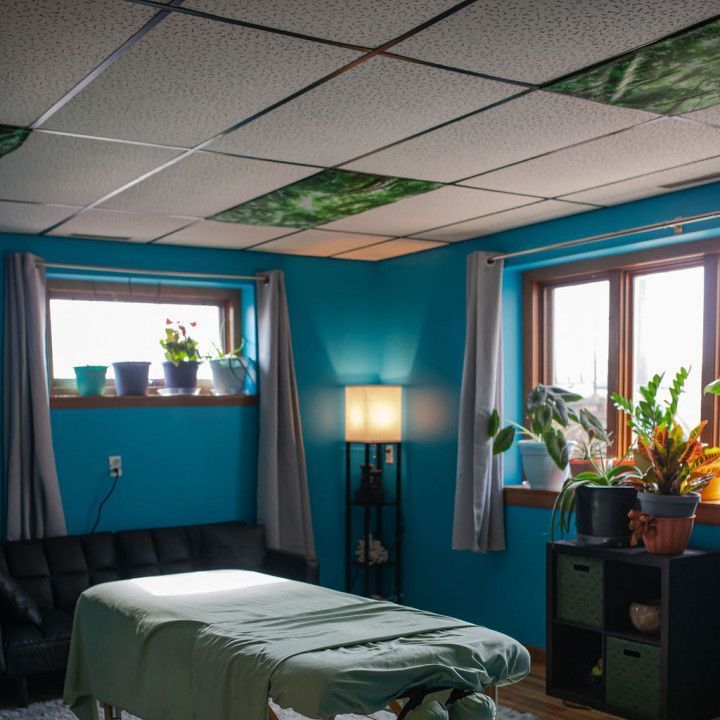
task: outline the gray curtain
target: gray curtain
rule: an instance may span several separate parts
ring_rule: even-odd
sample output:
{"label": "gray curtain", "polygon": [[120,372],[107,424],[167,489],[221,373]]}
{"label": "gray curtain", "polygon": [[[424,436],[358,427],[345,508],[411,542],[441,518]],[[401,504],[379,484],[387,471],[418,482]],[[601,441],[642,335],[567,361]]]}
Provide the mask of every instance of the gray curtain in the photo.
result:
{"label": "gray curtain", "polygon": [[269,547],[303,554],[308,557],[314,557],[314,545],[304,449],[284,278],[280,270],[261,274],[267,281],[258,283],[257,294],[258,341],[260,395],[258,478],[258,519],[265,525]]}
{"label": "gray curtain", "polygon": [[467,258],[467,299],[466,340],[460,404],[456,489],[452,549],[480,552],[505,549],[503,493],[503,455],[493,456],[488,435],[488,421],[493,408],[497,408],[502,417],[502,262],[487,263],[488,253],[474,253]]}
{"label": "gray curtain", "polygon": [[48,381],[46,361],[46,297],[44,272],[37,264],[39,259],[30,254],[9,254],[6,259],[4,309],[3,400],[3,435],[6,490],[7,536],[9,540],[26,539],[67,534],[58,481],[51,435]]}

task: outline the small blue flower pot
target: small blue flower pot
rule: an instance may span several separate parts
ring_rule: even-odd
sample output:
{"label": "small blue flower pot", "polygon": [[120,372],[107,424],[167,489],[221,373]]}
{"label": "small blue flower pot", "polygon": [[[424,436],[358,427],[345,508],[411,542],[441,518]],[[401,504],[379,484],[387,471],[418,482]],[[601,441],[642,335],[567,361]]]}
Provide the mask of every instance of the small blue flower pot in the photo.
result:
{"label": "small blue flower pot", "polygon": [[80,366],[74,367],[76,377],[78,392],[80,396],[98,396],[102,395],[106,385],[106,378],[107,366]]}

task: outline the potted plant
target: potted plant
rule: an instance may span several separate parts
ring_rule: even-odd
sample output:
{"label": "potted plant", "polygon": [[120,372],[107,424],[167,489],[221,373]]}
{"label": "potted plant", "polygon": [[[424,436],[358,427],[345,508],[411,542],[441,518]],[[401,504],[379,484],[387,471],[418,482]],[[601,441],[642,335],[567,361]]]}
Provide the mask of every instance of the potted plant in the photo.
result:
{"label": "potted plant", "polygon": [[106,385],[106,376],[107,366],[103,365],[86,365],[74,367],[78,391],[79,396],[102,396]]}
{"label": "potted plant", "polygon": [[[670,400],[661,403],[658,399],[658,393],[665,373],[655,374],[645,386],[641,386],[638,391],[642,399],[636,402],[617,393],[613,393],[611,397],[616,408],[626,414],[628,424],[637,439],[649,440],[656,428],[662,426],[669,427],[676,417],[680,396],[684,391],[684,386],[689,374],[689,369],[680,368],[674,377],[669,389]],[[647,470],[646,462],[640,454],[633,452],[635,464],[643,470]]]}
{"label": "potted plant", "polygon": [[599,436],[592,428],[582,446],[582,459],[588,463],[590,469],[580,472],[566,480],[554,504],[551,521],[551,536],[558,529],[562,535],[570,532],[570,517],[575,513],[576,539],[579,544],[615,547],[626,547],[630,544],[631,532],[627,521],[628,513],[635,507],[637,492],[636,488],[628,483],[633,479],[639,479],[643,474],[636,466],[624,463],[625,458],[615,465],[608,457],[609,436],[606,432]]}
{"label": "potted plant", "polygon": [[[201,359],[198,349],[198,342],[188,335],[186,327],[179,322],[166,319],[165,337],[159,341],[165,352],[166,360],[163,365],[165,388],[170,389],[184,391],[194,390],[197,386],[197,374]],[[196,327],[196,323],[192,322],[189,327]]]}
{"label": "potted plant", "polygon": [[[701,492],[701,497],[704,502],[715,502],[720,501],[720,475],[711,478],[706,487]],[[705,387],[704,392],[706,394],[720,395],[720,379],[717,379]]]}
{"label": "potted plant", "polygon": [[151,363],[143,361],[123,361],[113,363],[113,369],[115,377],[115,387],[117,396],[137,396],[146,395],[149,383],[149,370]]}
{"label": "potted plant", "polygon": [[240,346],[229,353],[225,353],[213,343],[217,355],[209,360],[213,378],[214,393],[220,395],[233,395],[242,394],[244,388],[247,371],[246,358],[241,354],[244,346],[244,340]]}
{"label": "potted plant", "polygon": [[642,438],[638,439],[638,452],[646,461],[648,468],[641,478],[634,481],[639,490],[640,511],[631,511],[630,518],[635,543],[641,536],[648,551],[652,553],[679,554],[687,547],[694,522],[695,511],[700,500],[700,492],[712,478],[720,474],[720,448],[707,448],[699,439],[707,421],[702,422],[685,437],[682,427],[674,420],[669,428],[664,425],[656,427],[649,439]]}
{"label": "potted plant", "polygon": [[522,458],[524,473],[530,486],[536,488],[560,490],[568,474],[568,470],[571,441],[566,440],[566,434],[574,423],[602,428],[600,421],[591,413],[583,408],[577,412],[568,405],[581,400],[581,396],[561,388],[539,384],[531,391],[526,402],[527,426],[512,422],[501,429],[499,413],[495,409],[490,417],[488,429],[489,437],[493,439],[493,455],[507,451],[512,446],[517,430],[526,437],[518,442]]}

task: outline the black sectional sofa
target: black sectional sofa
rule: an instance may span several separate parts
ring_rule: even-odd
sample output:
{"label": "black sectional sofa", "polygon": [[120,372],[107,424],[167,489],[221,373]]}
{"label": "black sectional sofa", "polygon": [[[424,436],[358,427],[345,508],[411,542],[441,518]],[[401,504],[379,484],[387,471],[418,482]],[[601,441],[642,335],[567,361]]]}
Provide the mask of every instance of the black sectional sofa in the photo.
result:
{"label": "black sectional sofa", "polygon": [[17,581],[39,607],[42,623],[40,627],[20,622],[4,613],[1,619],[0,675],[15,681],[19,704],[26,705],[28,701],[27,679],[32,675],[64,671],[67,660],[75,606],[80,594],[92,585],[127,578],[215,569],[247,569],[318,584],[318,563],[299,555],[267,549],[263,526],[249,526],[242,522],[226,522],[214,524],[127,531],[10,542],[0,546],[0,568]]}

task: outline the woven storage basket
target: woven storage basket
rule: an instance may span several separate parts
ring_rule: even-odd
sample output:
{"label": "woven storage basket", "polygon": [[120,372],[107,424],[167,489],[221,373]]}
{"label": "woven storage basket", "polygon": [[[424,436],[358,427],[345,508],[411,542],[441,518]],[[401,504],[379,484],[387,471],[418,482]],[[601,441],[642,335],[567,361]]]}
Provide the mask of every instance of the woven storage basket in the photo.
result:
{"label": "woven storage basket", "polygon": [[595,628],[603,628],[603,583],[604,565],[602,560],[560,553],[557,557],[557,617],[561,620],[577,623]]}
{"label": "woven storage basket", "polygon": [[658,646],[634,642],[610,636],[607,640],[605,668],[605,701],[609,706],[650,719],[659,718],[660,700],[660,682],[661,660],[660,650]]}

